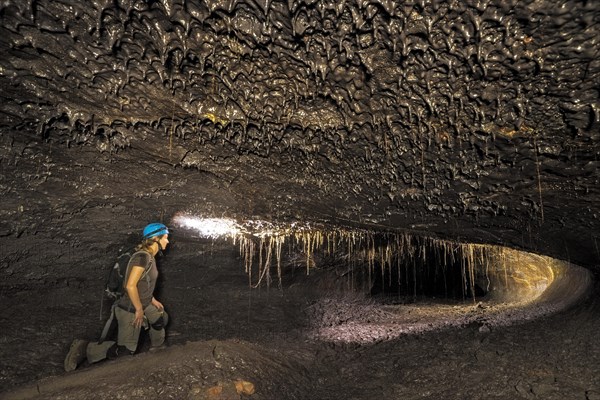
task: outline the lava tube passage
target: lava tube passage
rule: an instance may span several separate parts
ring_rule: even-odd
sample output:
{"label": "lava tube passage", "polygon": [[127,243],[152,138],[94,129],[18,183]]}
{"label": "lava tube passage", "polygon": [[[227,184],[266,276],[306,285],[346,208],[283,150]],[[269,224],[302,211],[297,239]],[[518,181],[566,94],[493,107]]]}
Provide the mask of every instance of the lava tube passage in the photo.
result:
{"label": "lava tube passage", "polygon": [[591,274],[585,269],[561,260],[500,246],[461,243],[397,232],[381,232],[300,224],[277,224],[254,220],[239,223],[230,219],[202,218],[178,214],[173,223],[199,237],[230,240],[239,248],[242,261],[251,288],[277,286],[283,290],[301,274],[307,293],[318,292],[317,300],[307,309],[312,322],[311,337],[322,340],[345,343],[371,343],[393,339],[404,334],[413,334],[453,326],[473,325],[482,331],[539,317],[565,309],[583,297],[591,287]]}

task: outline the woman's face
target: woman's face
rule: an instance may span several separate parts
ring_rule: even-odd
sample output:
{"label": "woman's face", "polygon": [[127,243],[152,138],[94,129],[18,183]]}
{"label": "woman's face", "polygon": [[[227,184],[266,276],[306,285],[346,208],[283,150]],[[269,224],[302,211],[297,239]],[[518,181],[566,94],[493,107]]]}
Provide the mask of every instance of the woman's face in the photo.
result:
{"label": "woman's face", "polygon": [[158,241],[160,249],[163,250],[165,250],[169,242],[168,238],[168,234],[164,234],[166,235],[161,236]]}

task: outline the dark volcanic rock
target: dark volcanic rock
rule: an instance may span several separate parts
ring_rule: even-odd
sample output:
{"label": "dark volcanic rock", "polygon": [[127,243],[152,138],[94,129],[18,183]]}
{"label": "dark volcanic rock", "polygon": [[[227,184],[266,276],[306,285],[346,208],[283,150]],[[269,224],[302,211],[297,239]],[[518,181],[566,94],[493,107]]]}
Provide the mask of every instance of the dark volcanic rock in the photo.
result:
{"label": "dark volcanic rock", "polygon": [[[598,167],[600,132],[600,2],[581,0],[362,1],[122,0],[3,0],[0,7],[0,292],[5,295],[42,288],[96,287],[118,247],[136,240],[142,227],[152,220],[170,221],[177,212],[290,222],[297,220],[386,231],[402,231],[453,240],[504,245],[558,257],[599,272],[600,194]],[[551,383],[521,384],[518,389],[543,395],[552,389]]]}
{"label": "dark volcanic rock", "polygon": [[[590,1],[546,2],[365,2],[125,1],[62,1],[3,2],[0,68],[2,155],[3,237],[41,234],[80,236],[76,226],[66,226],[66,220],[107,208],[119,218],[134,217],[121,226],[136,230],[147,218],[172,215],[182,209],[239,216],[371,224],[383,229],[414,229],[445,237],[506,244],[567,258],[589,266],[597,265],[599,98],[598,23],[600,8]],[[101,229],[111,221],[93,221]]]}

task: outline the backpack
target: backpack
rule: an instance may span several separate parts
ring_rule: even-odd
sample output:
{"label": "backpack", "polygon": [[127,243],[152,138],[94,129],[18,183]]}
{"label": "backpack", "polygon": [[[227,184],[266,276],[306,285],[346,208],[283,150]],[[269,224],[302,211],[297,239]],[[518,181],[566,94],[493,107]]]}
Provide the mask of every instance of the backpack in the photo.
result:
{"label": "backpack", "polygon": [[118,299],[124,294],[124,280],[127,273],[127,269],[129,261],[134,252],[133,248],[118,255],[113,266],[109,271],[104,291],[109,298]]}
{"label": "backpack", "polygon": [[[135,249],[130,249],[118,255],[114,265],[110,270],[107,279],[104,291],[108,297],[117,300],[125,293],[125,279],[128,273],[128,263],[132,256],[136,253]],[[149,270],[145,270],[140,279],[145,278]]]}

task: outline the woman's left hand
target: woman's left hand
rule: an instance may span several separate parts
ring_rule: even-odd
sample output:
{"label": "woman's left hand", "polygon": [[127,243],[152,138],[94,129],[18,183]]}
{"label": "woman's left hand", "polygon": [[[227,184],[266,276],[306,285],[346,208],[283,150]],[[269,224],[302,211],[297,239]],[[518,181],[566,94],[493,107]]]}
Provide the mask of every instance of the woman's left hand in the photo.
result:
{"label": "woman's left hand", "polygon": [[164,308],[163,304],[154,298],[152,298],[152,304],[158,309],[162,311]]}

